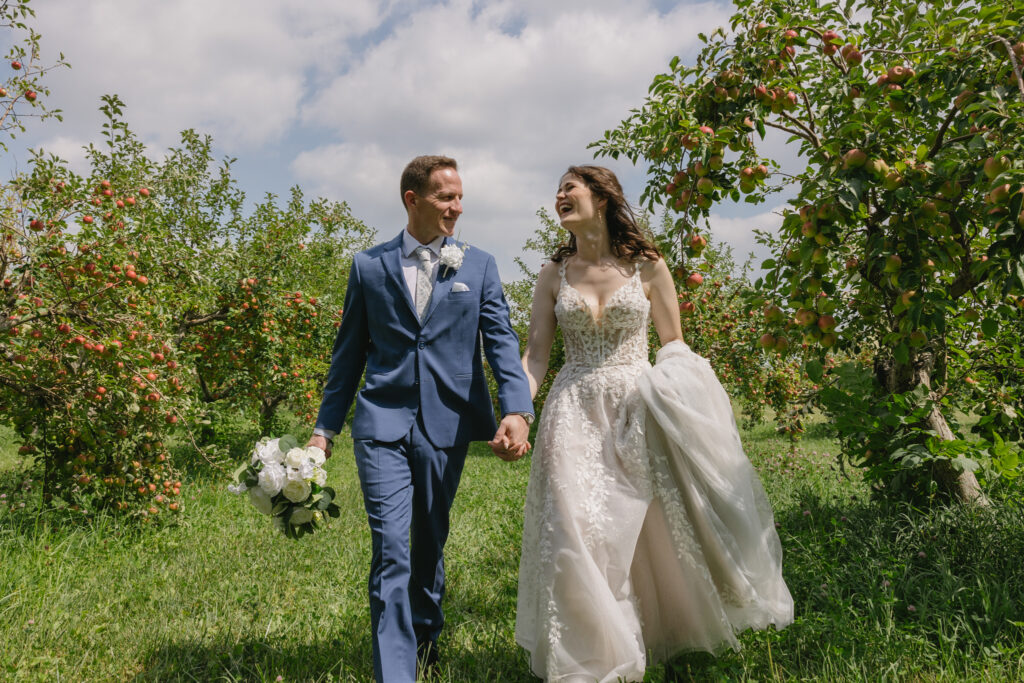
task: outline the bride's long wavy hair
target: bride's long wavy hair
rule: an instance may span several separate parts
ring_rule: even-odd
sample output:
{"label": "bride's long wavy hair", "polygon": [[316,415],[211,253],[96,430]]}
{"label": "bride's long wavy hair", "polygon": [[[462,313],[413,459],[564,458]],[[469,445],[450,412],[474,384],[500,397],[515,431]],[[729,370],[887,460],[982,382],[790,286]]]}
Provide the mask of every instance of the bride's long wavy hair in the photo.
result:
{"label": "bride's long wavy hair", "polygon": [[[619,258],[632,262],[660,259],[660,253],[657,248],[647,237],[637,223],[635,213],[626,200],[621,185],[613,172],[606,168],[594,165],[569,166],[567,173],[581,178],[595,197],[605,199],[607,203],[605,213],[612,252]],[[550,259],[558,263],[577,252],[576,235],[570,235],[569,241],[558,248]]]}

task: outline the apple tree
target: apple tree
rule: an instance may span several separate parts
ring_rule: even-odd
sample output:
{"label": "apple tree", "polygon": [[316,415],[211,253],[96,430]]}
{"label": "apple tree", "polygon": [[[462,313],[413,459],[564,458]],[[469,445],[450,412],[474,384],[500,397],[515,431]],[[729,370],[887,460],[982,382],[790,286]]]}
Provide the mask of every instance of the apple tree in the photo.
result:
{"label": "apple tree", "polygon": [[[168,456],[167,436],[189,411],[188,380],[168,326],[175,285],[145,253],[159,208],[152,204],[150,187],[140,182],[138,169],[108,164],[98,148],[88,150],[92,171],[86,177],[73,173],[58,159],[36,154],[30,172],[11,183],[0,216],[0,358],[0,418],[11,423],[22,441],[21,452],[42,470],[44,499],[52,505],[60,501],[76,509],[108,508],[146,517],[179,510],[180,482]],[[107,128],[107,141],[116,145],[117,129]]]}
{"label": "apple tree", "polygon": [[[707,35],[692,67],[673,58],[669,72],[655,77],[646,103],[596,144],[599,153],[652,162],[644,200],[680,212],[679,232],[708,221],[710,207],[725,199],[760,202],[775,191],[790,199],[779,230],[761,237],[773,249],[749,304],[782,313],[764,324],[764,335],[799,338],[818,353],[804,364],[813,381],[821,380],[824,359],[840,350],[864,362],[843,363],[822,388],[819,398],[844,443],[844,458],[865,468],[878,487],[904,495],[929,495],[936,490],[970,501],[985,501],[975,472],[991,480],[1019,473],[1022,367],[1016,344],[1024,301],[1024,80],[1023,3],[891,2],[872,0],[820,3],[809,0],[736,0],[730,27]],[[798,170],[786,173],[767,148],[781,137]],[[960,424],[957,414],[981,415],[975,425]]]}
{"label": "apple tree", "polygon": [[219,402],[257,417],[262,434],[269,433],[278,408],[284,405],[308,422],[314,418],[329,360],[329,351],[340,320],[348,271],[353,253],[371,245],[373,231],[351,216],[345,204],[323,200],[307,203],[298,187],[293,189],[287,205],[279,206],[276,197],[269,196],[238,224],[211,256],[217,264],[205,274],[213,290],[212,298],[184,312],[180,319],[182,342],[194,357],[200,399],[208,405]]}
{"label": "apple tree", "polygon": [[[51,117],[61,120],[60,110],[49,107],[45,99],[50,93],[43,80],[48,71],[69,66],[61,54],[55,64],[40,64],[40,36],[27,24],[34,15],[29,0],[6,0],[0,3],[0,30],[6,30],[12,38],[11,46],[4,58],[9,70],[0,85],[0,134],[10,138],[26,130],[26,123],[32,119],[40,121]],[[0,150],[6,151],[6,141],[0,138]]]}

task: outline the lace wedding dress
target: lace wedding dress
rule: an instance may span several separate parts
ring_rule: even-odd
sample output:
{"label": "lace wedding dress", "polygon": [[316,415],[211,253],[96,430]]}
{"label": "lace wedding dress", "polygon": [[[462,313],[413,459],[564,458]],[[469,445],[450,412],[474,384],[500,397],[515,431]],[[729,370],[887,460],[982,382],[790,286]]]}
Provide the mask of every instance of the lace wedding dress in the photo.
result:
{"label": "lace wedding dress", "polygon": [[566,279],[563,262],[555,312],[565,342],[566,362],[556,377],[544,407],[536,439],[527,494],[519,581],[516,639],[530,654],[533,673],[549,681],[642,681],[647,664],[686,650],[716,651],[739,647],[735,634],[747,628],[783,627],[793,621],[793,602],[781,575],[781,547],[762,485],[742,449],[729,400],[708,363],[679,341],[662,347],[653,368],[648,361],[648,303],[637,268],[630,280],[610,298],[599,318]]}

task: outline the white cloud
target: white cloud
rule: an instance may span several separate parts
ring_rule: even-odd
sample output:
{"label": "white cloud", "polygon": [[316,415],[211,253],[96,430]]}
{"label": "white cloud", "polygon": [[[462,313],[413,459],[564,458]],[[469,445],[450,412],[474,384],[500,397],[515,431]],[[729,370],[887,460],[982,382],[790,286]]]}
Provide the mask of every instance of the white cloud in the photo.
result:
{"label": "white cloud", "polygon": [[[129,107],[130,122],[137,133],[164,146],[176,143],[178,131],[189,127],[213,134],[218,143],[233,151],[283,136],[294,122],[309,77],[330,64],[340,64],[351,58],[347,41],[379,23],[378,3],[368,0],[347,0],[343,3],[320,0],[298,4],[244,0],[180,0],[164,2],[119,2],[115,0],[49,0],[38,5],[35,25],[49,51],[61,50],[72,65],[71,71],[54,72],[49,81],[55,106],[78,113],[86,106],[95,111],[101,94],[118,93]],[[94,134],[98,118],[95,114],[86,121],[79,115],[64,125],[84,134]]]}
{"label": "white cloud", "polygon": [[[511,257],[538,225],[534,212],[551,204],[557,179],[569,164],[589,162],[594,153],[586,147],[642,102],[653,75],[665,71],[670,58],[694,47],[697,33],[726,22],[725,8],[715,4],[681,4],[663,15],[647,3],[596,2],[492,2],[481,6],[458,0],[422,8],[395,25],[394,31],[318,92],[302,110],[302,122],[331,131],[338,139],[300,153],[291,169],[301,181],[350,202],[356,213],[375,225],[379,212],[367,200],[382,194],[392,224],[398,204],[391,200],[403,164],[418,153],[446,153],[460,160],[467,208],[462,220],[479,244],[498,253],[503,272],[511,272]],[[601,160],[619,173],[625,185],[640,190],[639,174],[627,163]],[[352,166],[366,159],[367,167]]]}
{"label": "white cloud", "polygon": [[[516,276],[512,259],[539,224],[535,211],[552,205],[555,184],[568,164],[591,162],[594,152],[586,147],[643,102],[650,82],[676,54],[692,59],[698,47],[696,34],[726,23],[731,9],[724,3],[600,0],[312,0],[296,4],[265,0],[175,0],[124,3],[113,0],[48,0],[37,3],[34,27],[43,35],[44,61],[62,50],[74,68],[48,76],[51,105],[64,109],[65,123],[34,127],[21,141],[69,159],[76,170],[85,170],[81,146],[99,137],[99,95],[116,91],[125,101],[127,123],[155,151],[177,144],[179,131],[188,127],[214,136],[215,156],[237,156],[236,174],[262,185],[243,187],[252,198],[299,182],[308,194],[346,201],[357,216],[387,236],[405,223],[397,187],[403,165],[416,154],[442,152],[459,159],[466,196],[461,225],[465,238],[496,254],[505,277]],[[748,227],[768,216],[736,218],[746,207],[721,206],[711,220],[715,237],[734,244],[739,258],[753,247]],[[624,160],[599,159],[618,174],[631,200],[638,200],[645,172]],[[774,133],[766,143],[772,151],[781,150],[783,137]],[[27,156],[15,149],[7,159],[24,165]]]}

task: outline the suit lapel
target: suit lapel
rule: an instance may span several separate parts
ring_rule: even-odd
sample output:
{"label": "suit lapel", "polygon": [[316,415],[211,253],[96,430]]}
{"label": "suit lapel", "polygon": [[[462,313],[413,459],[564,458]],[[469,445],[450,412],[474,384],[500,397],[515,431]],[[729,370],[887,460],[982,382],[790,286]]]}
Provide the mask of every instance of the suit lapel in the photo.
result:
{"label": "suit lapel", "polygon": [[[430,301],[422,323],[426,324],[430,317],[441,302],[445,300],[452,288],[455,276],[457,271],[447,267],[439,263],[435,278],[435,281]],[[441,248],[449,244],[457,244],[451,238],[445,237]]]}
{"label": "suit lapel", "polygon": [[382,256],[382,261],[388,275],[401,293],[413,318],[417,318],[414,302],[408,288],[403,272],[401,260],[403,239],[403,234],[399,233],[398,237],[388,244]]}

